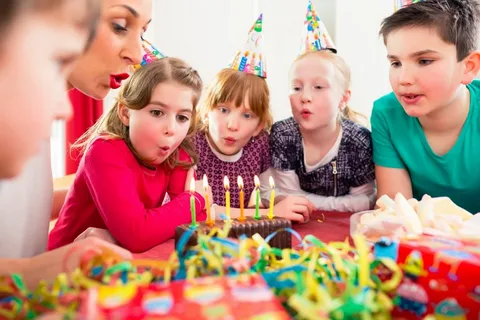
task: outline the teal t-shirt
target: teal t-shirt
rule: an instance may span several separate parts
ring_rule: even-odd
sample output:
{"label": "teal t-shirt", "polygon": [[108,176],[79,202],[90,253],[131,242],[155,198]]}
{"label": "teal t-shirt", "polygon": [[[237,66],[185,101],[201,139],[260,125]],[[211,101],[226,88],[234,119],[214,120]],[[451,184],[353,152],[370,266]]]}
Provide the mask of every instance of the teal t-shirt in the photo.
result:
{"label": "teal t-shirt", "polygon": [[449,152],[442,156],[436,155],[430,147],[420,124],[418,118],[408,116],[393,93],[387,95],[381,98],[374,103],[371,119],[374,161],[376,165],[392,168],[404,168],[408,170],[412,182],[413,196],[420,200],[425,193],[433,197],[446,196],[450,197],[456,204],[472,213],[480,212],[480,81],[476,80],[466,87],[470,90],[470,110],[457,141]]}

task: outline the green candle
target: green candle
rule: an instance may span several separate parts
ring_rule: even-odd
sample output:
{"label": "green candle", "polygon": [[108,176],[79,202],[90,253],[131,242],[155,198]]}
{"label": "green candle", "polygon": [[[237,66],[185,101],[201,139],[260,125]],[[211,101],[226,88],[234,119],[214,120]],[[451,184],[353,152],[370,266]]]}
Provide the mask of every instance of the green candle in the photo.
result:
{"label": "green candle", "polygon": [[255,175],[254,177],[255,189],[256,194],[255,209],[255,214],[254,218],[257,220],[261,219],[260,218],[260,213],[259,209],[260,201],[260,182],[258,176]]}
{"label": "green candle", "polygon": [[198,225],[196,221],[195,201],[195,195],[194,197],[195,187],[195,180],[193,177],[190,184],[190,191],[191,195],[190,199],[191,213],[191,223],[190,227],[193,228],[197,227]]}

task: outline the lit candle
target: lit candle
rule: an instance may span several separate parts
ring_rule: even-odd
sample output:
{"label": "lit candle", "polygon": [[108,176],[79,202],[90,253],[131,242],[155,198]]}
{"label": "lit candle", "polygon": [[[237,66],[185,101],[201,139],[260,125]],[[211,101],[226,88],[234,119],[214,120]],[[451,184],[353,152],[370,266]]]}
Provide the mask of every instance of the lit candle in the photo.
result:
{"label": "lit candle", "polygon": [[254,218],[257,220],[261,219],[260,218],[259,206],[260,204],[260,183],[259,179],[257,175],[254,176],[255,190],[256,195],[255,208],[255,214]]}
{"label": "lit candle", "polygon": [[237,219],[240,221],[245,221],[246,219],[244,215],[244,195],[243,186],[244,188],[243,180],[241,176],[238,176],[237,181],[240,192],[239,191],[240,201],[240,217]]}
{"label": "lit candle", "polygon": [[195,189],[195,178],[192,178],[191,180],[190,187],[190,191],[191,195],[190,199],[191,213],[191,223],[190,227],[193,228],[197,227],[198,225],[196,221],[195,201],[195,195],[194,197]]}
{"label": "lit candle", "polygon": [[224,177],[225,196],[226,212],[227,219],[229,222],[230,218],[230,197],[229,184],[229,180],[227,176]]}
{"label": "lit candle", "polygon": [[273,211],[275,195],[275,186],[273,178],[270,175],[269,180],[270,185],[271,189],[270,200],[270,205],[268,217],[269,219],[273,219]]}
{"label": "lit candle", "polygon": [[203,177],[203,181],[204,195],[206,204],[207,216],[207,220],[206,222],[208,226],[213,226],[214,224],[213,220],[211,218],[210,203],[209,205],[208,189],[209,189],[207,176],[204,173]]}

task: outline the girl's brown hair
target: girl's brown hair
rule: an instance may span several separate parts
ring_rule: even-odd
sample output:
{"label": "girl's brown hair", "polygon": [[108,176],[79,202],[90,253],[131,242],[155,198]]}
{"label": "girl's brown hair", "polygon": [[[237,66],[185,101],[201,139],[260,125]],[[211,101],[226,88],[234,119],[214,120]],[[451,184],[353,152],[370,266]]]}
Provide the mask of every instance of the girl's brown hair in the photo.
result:
{"label": "girl's brown hair", "polygon": [[149,166],[148,162],[140,158],[131,143],[129,136],[129,128],[120,119],[118,115],[118,109],[120,104],[130,109],[137,110],[143,109],[150,103],[153,90],[160,84],[167,82],[173,82],[191,89],[193,93],[193,107],[191,120],[187,135],[179,147],[186,151],[192,160],[192,163],[179,162],[178,150],[175,150],[166,161],[167,165],[172,168],[178,165],[184,166],[188,168],[194,165],[198,162],[198,157],[190,138],[194,135],[196,127],[195,119],[196,117],[196,107],[202,91],[203,83],[197,71],[192,68],[186,63],[180,59],[168,57],[153,62],[137,70],[122,88],[113,107],[98,120],[96,124],[89,129],[71,148],[79,149],[82,155],[97,136],[103,136],[114,139],[124,139],[132,152],[143,165]]}
{"label": "girl's brown hair", "polygon": [[200,116],[198,117],[200,129],[205,132],[209,127],[205,120],[209,112],[222,103],[226,103],[233,102],[237,108],[247,99],[250,109],[258,116],[266,131],[270,131],[273,121],[270,108],[270,92],[266,80],[258,76],[231,69],[222,69],[216,76],[214,80],[208,88],[206,94],[199,112]]}
{"label": "girl's brown hair", "polygon": [[[307,56],[312,55],[316,55],[325,59],[329,60],[335,67],[337,71],[337,79],[343,86],[343,90],[349,90],[351,83],[351,72],[350,68],[342,57],[333,52],[329,50],[323,50],[317,51],[307,52],[301,55],[295,60],[294,64]],[[368,121],[364,115],[353,110],[347,105],[340,113],[340,117],[359,123],[367,123]]]}

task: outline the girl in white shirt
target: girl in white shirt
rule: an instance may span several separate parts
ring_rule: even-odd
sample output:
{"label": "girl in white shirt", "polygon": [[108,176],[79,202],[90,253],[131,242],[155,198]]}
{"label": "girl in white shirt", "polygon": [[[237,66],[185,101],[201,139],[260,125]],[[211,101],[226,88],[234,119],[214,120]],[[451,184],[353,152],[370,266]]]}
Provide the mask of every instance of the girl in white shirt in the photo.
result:
{"label": "girl in white shirt", "polygon": [[347,105],[350,98],[350,69],[341,57],[328,50],[303,53],[294,63],[291,70],[291,87],[290,100],[293,117],[278,122],[273,125],[270,139],[272,171],[280,195],[304,195],[320,210],[356,212],[369,209],[373,206],[375,199],[375,180],[371,136],[370,131],[355,121],[356,114]]}

